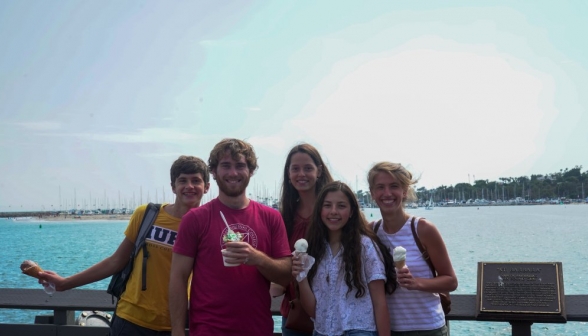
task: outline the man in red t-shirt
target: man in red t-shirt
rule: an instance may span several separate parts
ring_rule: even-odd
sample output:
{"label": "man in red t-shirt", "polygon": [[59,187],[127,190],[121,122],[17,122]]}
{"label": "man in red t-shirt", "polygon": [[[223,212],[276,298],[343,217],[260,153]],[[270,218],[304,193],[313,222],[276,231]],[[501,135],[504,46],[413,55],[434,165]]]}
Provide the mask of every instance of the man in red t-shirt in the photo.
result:
{"label": "man in red t-shirt", "polygon": [[[193,272],[190,295],[190,336],[221,335],[273,335],[273,321],[270,310],[271,300],[269,293],[270,282],[287,285],[291,277],[291,256],[284,224],[279,212],[247,198],[246,189],[250,179],[257,167],[257,159],[250,143],[235,139],[224,139],[212,149],[209,159],[209,169],[219,188],[219,197],[184,215],[173,250],[172,266],[169,293],[173,336],[184,335],[185,317],[187,309],[187,280]],[[229,241],[236,236],[240,241]]]}

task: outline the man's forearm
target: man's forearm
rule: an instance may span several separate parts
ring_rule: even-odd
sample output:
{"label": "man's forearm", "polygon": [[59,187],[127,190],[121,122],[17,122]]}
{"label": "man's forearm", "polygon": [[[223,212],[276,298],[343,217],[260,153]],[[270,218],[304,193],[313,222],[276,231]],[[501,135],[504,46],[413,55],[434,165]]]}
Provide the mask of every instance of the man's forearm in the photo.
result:
{"label": "man's forearm", "polygon": [[262,260],[257,266],[258,270],[264,277],[270,281],[281,285],[285,287],[290,283],[291,279],[291,257],[286,257],[278,259],[273,259],[264,254],[264,257],[260,260]]}
{"label": "man's forearm", "polygon": [[188,280],[194,263],[194,259],[183,255],[174,253],[172,257],[172,263],[170,275],[170,279],[168,292],[169,298],[169,308],[171,321],[172,333],[173,336],[185,336],[185,326],[188,301],[187,294]]}
{"label": "man's forearm", "polygon": [[169,304],[172,333],[173,336],[185,336],[184,328],[185,329],[187,306],[188,302],[186,292],[187,294],[187,287],[184,281],[183,283],[176,282],[174,283],[170,282],[169,297]]}

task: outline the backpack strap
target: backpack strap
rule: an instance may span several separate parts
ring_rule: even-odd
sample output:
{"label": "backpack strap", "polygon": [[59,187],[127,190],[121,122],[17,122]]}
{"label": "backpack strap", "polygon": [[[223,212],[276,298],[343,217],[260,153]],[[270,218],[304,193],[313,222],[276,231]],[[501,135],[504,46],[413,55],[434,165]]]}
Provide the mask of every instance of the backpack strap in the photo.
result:
{"label": "backpack strap", "polygon": [[149,257],[149,253],[147,250],[146,244],[143,244],[143,254],[142,273],[142,291],[144,291],[147,289],[146,284],[146,272],[147,260]]}
{"label": "backpack strap", "polygon": [[135,256],[142,247],[145,240],[158,214],[161,204],[157,204],[149,203],[146,208],[146,210],[143,218],[141,224],[135,243]]}
{"label": "backpack strap", "polygon": [[431,260],[427,250],[424,248],[416,231],[415,224],[415,218],[413,215],[411,222],[411,228],[414,240],[423,258],[429,267],[433,275],[433,277],[437,277],[437,273]]}
{"label": "backpack strap", "polygon": [[373,230],[376,235],[382,223],[382,219],[381,219],[377,221],[373,227]]}
{"label": "backpack strap", "polygon": [[146,273],[147,259],[149,258],[149,254],[147,250],[147,246],[145,242],[146,238],[152,227],[158,215],[158,213],[161,207],[161,204],[148,203],[137,237],[135,244],[135,256],[137,255],[140,249],[143,249],[142,277],[142,290],[144,291],[147,289],[146,284]]}

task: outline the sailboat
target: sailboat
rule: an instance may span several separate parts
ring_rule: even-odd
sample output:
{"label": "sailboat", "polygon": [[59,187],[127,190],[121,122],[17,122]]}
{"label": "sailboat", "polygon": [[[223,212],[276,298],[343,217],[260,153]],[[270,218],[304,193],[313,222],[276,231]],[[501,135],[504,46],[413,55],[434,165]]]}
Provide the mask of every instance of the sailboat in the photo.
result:
{"label": "sailboat", "polygon": [[30,216],[25,216],[27,217],[22,216],[24,217],[15,217],[9,218],[13,221],[33,221],[34,219],[34,217]]}
{"label": "sailboat", "polygon": [[431,196],[429,201],[426,205],[425,209],[428,210],[433,210],[434,206],[433,200],[433,196]]}
{"label": "sailboat", "polygon": [[413,203],[410,203],[406,206],[411,209],[416,209],[418,208],[418,204],[415,202],[411,202]]}

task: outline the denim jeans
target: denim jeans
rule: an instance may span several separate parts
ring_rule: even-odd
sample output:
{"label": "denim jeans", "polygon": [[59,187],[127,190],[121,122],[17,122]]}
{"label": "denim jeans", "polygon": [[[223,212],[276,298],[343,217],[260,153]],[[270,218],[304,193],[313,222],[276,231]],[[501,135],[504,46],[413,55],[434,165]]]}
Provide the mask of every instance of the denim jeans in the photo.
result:
{"label": "denim jeans", "polygon": [[313,334],[310,334],[294,330],[288,329],[285,326],[286,321],[286,317],[282,317],[282,335],[285,336],[310,336]]}
{"label": "denim jeans", "polygon": [[[345,332],[341,335],[338,336],[376,336],[378,335],[377,331],[372,331],[354,330],[343,331]],[[316,332],[318,331],[314,331],[312,336],[329,336]]]}
{"label": "denim jeans", "polygon": [[119,317],[115,314],[112,319],[111,324],[109,336],[170,336],[172,331],[158,331],[142,327],[135,324]]}
{"label": "denim jeans", "polygon": [[449,334],[447,326],[443,326],[443,327],[437,329],[431,330],[421,330],[413,331],[397,332],[391,331],[391,336],[449,336]]}

